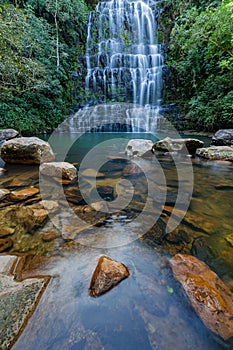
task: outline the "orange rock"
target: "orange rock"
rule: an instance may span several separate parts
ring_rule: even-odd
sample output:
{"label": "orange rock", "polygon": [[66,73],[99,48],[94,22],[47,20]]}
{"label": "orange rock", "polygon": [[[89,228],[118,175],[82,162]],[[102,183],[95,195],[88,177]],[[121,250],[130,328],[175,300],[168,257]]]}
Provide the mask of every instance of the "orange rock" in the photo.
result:
{"label": "orange rock", "polygon": [[106,256],[102,256],[99,260],[96,268],[93,274],[89,290],[89,294],[94,297],[104,294],[130,275],[128,268],[123,264],[113,260]]}
{"label": "orange rock", "polygon": [[19,201],[27,199],[29,197],[31,197],[39,193],[39,189],[34,187],[30,187],[20,190],[16,191],[12,191],[10,194],[9,199],[13,201]]}
{"label": "orange rock", "polygon": [[217,334],[225,340],[230,339],[233,335],[233,295],[230,290],[216,274],[203,262],[192,256],[181,254],[176,254],[169,262],[176,279],[181,283],[189,299],[191,304],[205,325],[213,332]]}

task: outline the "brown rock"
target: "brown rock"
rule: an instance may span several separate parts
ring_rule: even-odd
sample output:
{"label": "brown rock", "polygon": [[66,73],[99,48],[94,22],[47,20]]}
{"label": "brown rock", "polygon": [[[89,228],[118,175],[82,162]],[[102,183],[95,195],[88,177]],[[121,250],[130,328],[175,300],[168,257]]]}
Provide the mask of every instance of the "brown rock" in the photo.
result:
{"label": "brown rock", "polygon": [[31,187],[23,189],[16,191],[12,191],[9,196],[9,199],[12,201],[19,201],[27,199],[29,197],[31,197],[39,193],[39,189],[34,187]]}
{"label": "brown rock", "polygon": [[49,232],[44,232],[41,237],[44,242],[50,242],[59,237],[59,236],[56,232],[48,231]]}
{"label": "brown rock", "polygon": [[13,240],[10,238],[6,238],[4,239],[0,239],[0,253],[1,253],[10,249],[13,245]]}
{"label": "brown rock", "polygon": [[182,285],[186,294],[188,297],[191,304],[205,325],[213,332],[217,334],[225,340],[233,337],[233,295],[230,290],[214,272],[203,262],[192,256],[181,254],[176,254],[169,262],[173,272],[176,278]]}
{"label": "brown rock", "polygon": [[226,242],[227,241],[232,248],[233,246],[233,234],[231,234],[225,237]]}
{"label": "brown rock", "polygon": [[46,162],[54,160],[55,158],[53,151],[48,143],[36,137],[20,137],[4,142],[1,148],[1,157],[5,162],[19,164],[39,164],[42,162]]}
{"label": "brown rock", "polygon": [[89,290],[89,294],[94,297],[104,294],[130,275],[128,268],[123,264],[113,260],[106,256],[102,256],[99,260],[96,268],[93,274]]}
{"label": "brown rock", "polygon": [[6,189],[0,189],[0,200],[1,200],[5,199],[8,194],[10,194],[10,191]]}
{"label": "brown rock", "polygon": [[0,229],[0,237],[4,237],[14,234],[14,230],[15,231],[13,228],[5,226],[1,226]]}
{"label": "brown rock", "polygon": [[187,138],[188,139],[183,138],[177,139],[173,139],[169,137],[166,137],[166,138],[157,142],[153,145],[153,153],[154,151],[181,152],[187,152],[190,154],[195,154],[197,148],[202,148],[204,144],[203,142],[197,139]]}

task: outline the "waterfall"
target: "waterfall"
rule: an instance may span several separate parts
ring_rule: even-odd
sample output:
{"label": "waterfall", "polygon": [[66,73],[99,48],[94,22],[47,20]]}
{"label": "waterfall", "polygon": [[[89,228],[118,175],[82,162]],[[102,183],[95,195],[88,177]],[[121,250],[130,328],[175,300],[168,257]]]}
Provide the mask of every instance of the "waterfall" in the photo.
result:
{"label": "waterfall", "polygon": [[89,17],[86,50],[86,63],[87,71],[85,85],[86,83],[86,91],[104,95],[107,100],[118,102],[130,102],[144,106],[149,106],[155,108],[159,108],[161,100],[163,57],[161,53],[161,45],[157,43],[157,38],[158,26],[156,22],[159,15],[159,9],[156,1],[150,0],[141,0],[137,1],[123,0],[111,0],[99,2],[95,10],[91,12]]}

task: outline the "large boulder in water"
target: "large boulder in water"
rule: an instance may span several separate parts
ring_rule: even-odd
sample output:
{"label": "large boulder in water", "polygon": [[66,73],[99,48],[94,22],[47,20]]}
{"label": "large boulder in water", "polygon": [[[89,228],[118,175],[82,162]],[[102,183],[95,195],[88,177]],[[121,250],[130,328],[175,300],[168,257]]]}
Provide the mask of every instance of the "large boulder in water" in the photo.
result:
{"label": "large boulder in water", "polygon": [[46,162],[54,160],[55,156],[48,142],[46,142],[36,137],[22,137],[10,140],[4,142],[1,148],[1,157],[4,161],[8,163],[25,164],[39,164],[42,162]]}
{"label": "large boulder in water", "polygon": [[177,152],[187,152],[190,154],[195,154],[195,153],[198,148],[202,148],[204,144],[203,142],[197,139],[189,138],[185,138],[173,139],[169,137],[167,137],[164,139],[159,141],[154,144],[152,150],[154,151]]}
{"label": "large boulder in water", "polygon": [[152,149],[153,143],[151,140],[141,139],[133,139],[128,142],[128,143],[125,150],[125,154],[130,157],[145,157],[152,156]]}
{"label": "large boulder in water", "polygon": [[175,277],[181,284],[191,304],[205,325],[213,332],[217,334],[225,340],[229,339],[233,337],[233,295],[229,288],[222,281],[206,264],[195,257],[188,255],[180,254],[176,254],[169,262]]}
{"label": "large boulder in water", "polygon": [[231,145],[233,145],[233,129],[221,129],[217,131],[212,138],[211,144],[218,146]]}
{"label": "large boulder in water", "polygon": [[105,256],[101,256],[99,260],[96,268],[93,274],[89,290],[90,295],[94,297],[104,294],[130,275],[128,268],[123,264],[114,260],[109,257]]}
{"label": "large boulder in water", "polygon": [[196,155],[203,158],[211,160],[222,160],[233,161],[233,147],[225,146],[212,146],[210,147],[198,149],[196,152]]}

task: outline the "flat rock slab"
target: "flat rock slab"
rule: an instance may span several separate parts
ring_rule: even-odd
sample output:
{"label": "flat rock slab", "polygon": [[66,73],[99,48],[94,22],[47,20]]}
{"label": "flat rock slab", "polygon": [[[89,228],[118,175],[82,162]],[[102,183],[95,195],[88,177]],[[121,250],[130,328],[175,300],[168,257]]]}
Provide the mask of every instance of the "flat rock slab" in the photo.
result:
{"label": "flat rock slab", "polygon": [[128,268],[123,264],[114,260],[109,257],[105,256],[101,256],[99,260],[96,268],[93,274],[89,290],[89,294],[94,297],[100,296],[108,291],[130,275]]}
{"label": "flat rock slab", "polygon": [[181,254],[176,254],[169,262],[175,277],[181,284],[191,304],[200,318],[201,318],[204,324],[213,332],[217,334],[225,340],[227,340],[233,337],[233,295],[230,290],[216,274],[203,262],[193,256]]}
{"label": "flat rock slab", "polygon": [[25,325],[27,321],[37,304],[40,296],[44,289],[46,285],[46,279],[40,278],[34,278],[22,281],[23,282],[16,282],[9,276],[0,273],[0,322],[1,326],[0,333],[0,349],[5,350],[10,349],[20,331]]}

